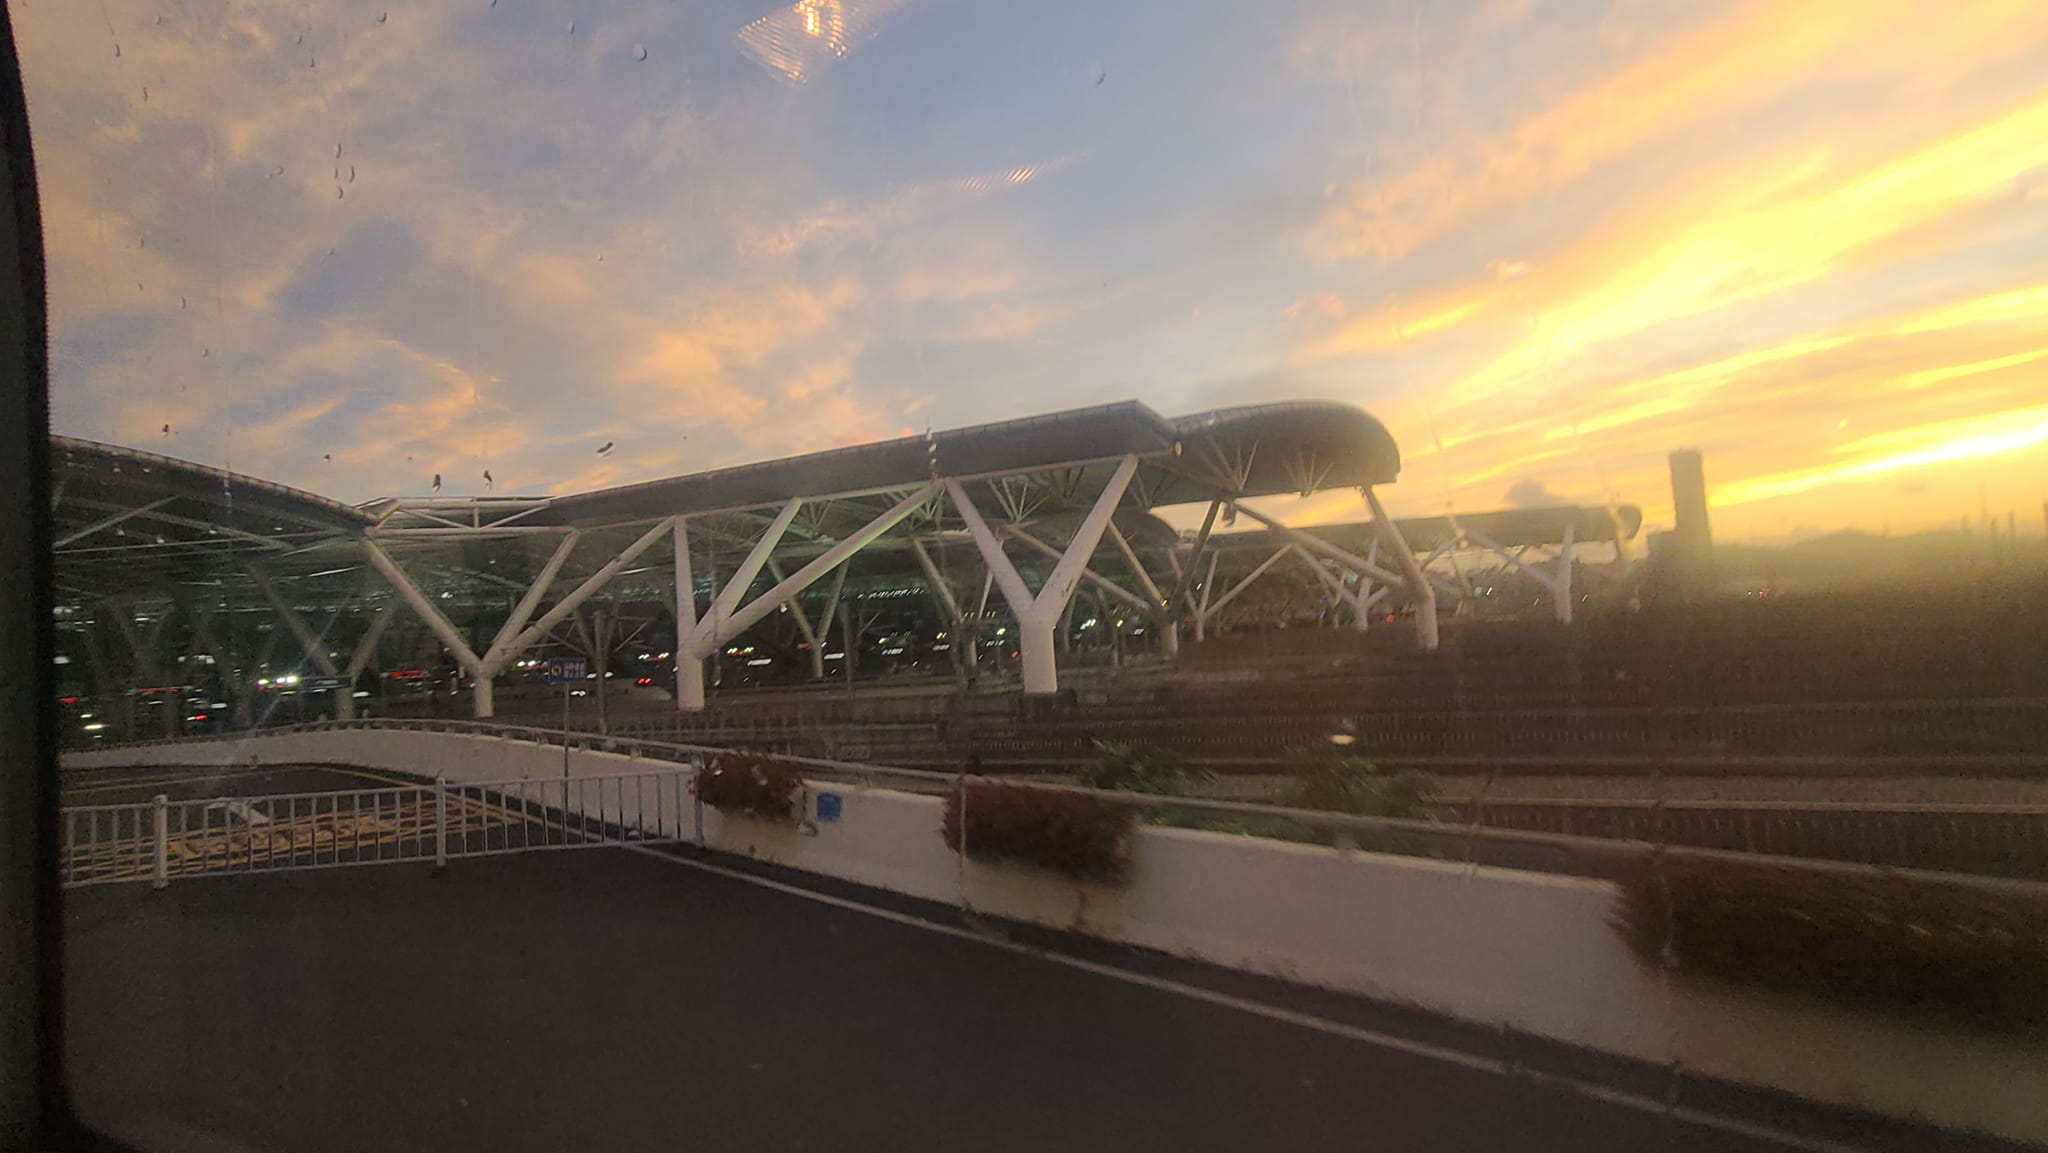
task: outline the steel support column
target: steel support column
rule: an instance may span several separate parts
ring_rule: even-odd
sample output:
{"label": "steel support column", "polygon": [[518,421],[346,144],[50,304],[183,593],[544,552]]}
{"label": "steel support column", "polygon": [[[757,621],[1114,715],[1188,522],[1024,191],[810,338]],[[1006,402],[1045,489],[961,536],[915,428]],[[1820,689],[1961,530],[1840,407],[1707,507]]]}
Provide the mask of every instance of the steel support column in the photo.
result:
{"label": "steel support column", "polygon": [[1058,688],[1054,631],[1138,465],[1136,455],[1124,455],[1095,503],[1074,534],[1068,548],[1038,593],[1032,594],[991,529],[958,481],[946,480],[947,489],[1017,621],[1024,693],[1038,695],[1053,694]]}
{"label": "steel support column", "polygon": [[1418,647],[1425,652],[1433,652],[1438,648],[1439,636],[1435,592],[1395,523],[1387,514],[1372,488],[1368,486],[1361,490],[1373,514],[1375,527],[1401,567],[1416,614],[1416,632]]}
{"label": "steel support column", "polygon": [[[790,501],[724,588],[715,592],[712,610],[683,629],[680,601],[691,594],[679,585],[679,634],[676,653],[678,676],[678,709],[697,712],[703,708],[702,661],[718,646],[745,631],[916,511],[933,493],[933,485],[925,485],[742,607],[737,606],[793,517],[799,502]],[[688,566],[687,540],[679,531],[677,538],[679,583]],[[694,685],[689,678],[694,668]]]}

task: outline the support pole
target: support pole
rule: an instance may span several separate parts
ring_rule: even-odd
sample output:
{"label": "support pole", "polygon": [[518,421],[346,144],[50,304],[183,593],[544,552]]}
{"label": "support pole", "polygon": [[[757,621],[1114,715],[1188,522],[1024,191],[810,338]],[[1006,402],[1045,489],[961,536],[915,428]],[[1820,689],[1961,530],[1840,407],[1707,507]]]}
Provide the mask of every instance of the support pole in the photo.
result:
{"label": "support pole", "polygon": [[663,535],[669,533],[676,518],[670,517],[655,525],[587,579],[540,618],[521,632],[503,649],[498,651],[498,667],[516,657],[597,592],[604,588],[620,569],[629,564]]}
{"label": "support pole", "polygon": [[1424,652],[1435,652],[1439,644],[1439,636],[1435,592],[1407,544],[1371,487],[1367,485],[1362,492],[1373,513],[1375,526],[1402,569],[1416,615],[1416,631],[1418,647]]}
{"label": "support pole", "polygon": [[686,520],[678,515],[673,523],[674,564],[676,581],[675,604],[677,635],[673,655],[676,681],[675,697],[677,712],[703,711],[705,705],[703,655],[690,649],[698,624],[695,606],[694,579],[691,564]]}
{"label": "support pole", "polygon": [[475,716],[480,719],[493,716],[493,702],[489,677],[482,675],[482,662],[453,626],[374,540],[366,538],[362,541],[366,557],[457,663],[459,668],[470,675],[474,683],[473,703]]}
{"label": "support pole", "polygon": [[1191,582],[1199,569],[1222,504],[1221,499],[1212,499],[1187,562],[1180,571],[1174,588],[1167,599],[1168,610],[1178,615],[1180,602],[1189,595]]}
{"label": "support pole", "polygon": [[[735,605],[768,559],[768,552],[759,543],[724,590],[715,595],[713,611],[682,629],[684,615],[680,602],[685,593],[679,586],[679,634],[676,653],[678,673],[678,709],[697,712],[703,708],[702,660],[729,639],[745,631],[909,516],[928,501],[935,486],[925,485],[742,607],[719,612],[717,605]],[[769,536],[779,537],[796,511],[793,502],[769,529]],[[678,551],[678,573],[687,565],[687,557]],[[695,665],[693,685],[688,667]]]}
{"label": "support pole", "polygon": [[1564,529],[1553,590],[1557,618],[1560,623],[1569,625],[1573,621],[1575,608],[1573,590],[1573,559],[1575,524],[1568,522]]}
{"label": "support pole", "polygon": [[435,873],[445,872],[447,865],[447,786],[445,776],[437,776],[435,786]]}
{"label": "support pole", "polygon": [[152,799],[153,841],[152,868],[152,887],[159,890],[168,886],[168,840],[167,795],[158,793]]}
{"label": "support pole", "polygon": [[1124,455],[1086,517],[1075,531],[1067,549],[1038,593],[1033,595],[959,482],[946,480],[948,492],[1017,620],[1024,693],[1043,696],[1058,691],[1053,630],[1079,583],[1138,465],[1135,454]]}
{"label": "support pole", "polygon": [[552,554],[500,628],[488,650],[480,661],[487,668],[499,668],[507,658],[505,651],[526,625],[580,538],[580,534],[572,529],[561,538]]}
{"label": "support pole", "polygon": [[342,676],[347,682],[344,694],[337,708],[337,719],[346,720],[354,719],[357,711],[354,694],[354,686],[364,670],[373,661],[384,632],[395,615],[385,605],[373,610],[369,627],[357,642]]}
{"label": "support pole", "polygon": [[911,542],[912,550],[932,594],[946,620],[951,642],[948,648],[955,669],[963,676],[972,668],[977,655],[974,643],[962,647],[962,635],[965,625],[964,615],[953,590],[938,569],[921,540],[913,538]]}

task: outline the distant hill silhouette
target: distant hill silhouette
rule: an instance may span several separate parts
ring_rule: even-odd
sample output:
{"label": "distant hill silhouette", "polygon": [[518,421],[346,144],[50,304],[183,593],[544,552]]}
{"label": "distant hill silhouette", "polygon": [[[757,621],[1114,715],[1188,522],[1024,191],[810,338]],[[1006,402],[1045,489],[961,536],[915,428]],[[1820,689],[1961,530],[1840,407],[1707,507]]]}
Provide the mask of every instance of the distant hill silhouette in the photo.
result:
{"label": "distant hill silhouette", "polygon": [[1722,545],[1715,548],[1715,565],[1721,587],[1744,582],[1779,584],[1794,592],[1885,584],[1977,583],[1996,571],[2028,572],[2048,569],[2048,544],[2038,537],[2013,540],[2001,534],[1995,545],[1988,536],[1948,530],[1887,537],[1852,529],[1781,547]]}

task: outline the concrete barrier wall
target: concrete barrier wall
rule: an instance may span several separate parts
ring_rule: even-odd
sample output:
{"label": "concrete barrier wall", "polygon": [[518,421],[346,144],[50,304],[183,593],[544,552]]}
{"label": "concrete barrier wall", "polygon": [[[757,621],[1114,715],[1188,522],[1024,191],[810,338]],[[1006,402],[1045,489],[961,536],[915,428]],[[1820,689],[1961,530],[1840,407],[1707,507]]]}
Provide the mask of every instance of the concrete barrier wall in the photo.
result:
{"label": "concrete barrier wall", "polygon": [[[840,819],[802,829],[704,811],[704,841],[721,850],[939,901],[966,901],[981,912],[1079,932],[1425,1009],[1657,1063],[1680,1063],[1690,1073],[1782,1089],[1808,1098],[2025,1140],[2048,1141],[2048,1038],[1995,1038],[1661,973],[1640,965],[1609,925],[1615,890],[1606,883],[1178,829],[1142,827],[1136,839],[1130,883],[1121,888],[1077,884],[1031,869],[960,861],[940,839],[942,800],[889,790],[818,784],[806,789],[805,817],[815,817],[819,792],[841,797]],[[66,765],[338,762],[446,776],[452,781],[561,778],[561,749],[459,734],[339,730],[100,752],[67,757]],[[571,777],[659,765],[616,754],[573,752]]]}

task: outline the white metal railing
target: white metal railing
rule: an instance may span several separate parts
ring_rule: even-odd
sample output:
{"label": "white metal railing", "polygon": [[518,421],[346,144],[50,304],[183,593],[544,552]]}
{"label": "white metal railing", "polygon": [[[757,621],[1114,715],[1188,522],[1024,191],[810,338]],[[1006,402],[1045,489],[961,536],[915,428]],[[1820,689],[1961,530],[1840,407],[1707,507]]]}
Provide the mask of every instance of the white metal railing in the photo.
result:
{"label": "white metal railing", "polygon": [[[1373,834],[1378,851],[1429,856],[1552,874],[1613,878],[1629,874],[1655,854],[1681,858],[1742,860],[1846,877],[1909,876],[1971,888],[2048,893],[2048,881],[1871,864],[1863,862],[1671,844],[1660,841],[1494,826],[1476,819],[1446,822],[1297,809],[1254,801],[1097,790],[1078,785],[1009,778],[1004,782],[1015,787],[1085,794],[1164,818],[1177,814],[1201,827],[1222,826],[1261,835],[1286,835],[1272,825],[1350,835]],[[472,720],[377,718],[346,721],[317,721],[242,735],[251,738],[295,732],[344,731],[402,731],[462,734],[634,756],[647,761],[697,766],[740,751],[729,748]],[[806,779],[941,795],[958,795],[980,774],[897,767],[778,753],[746,751],[745,756],[782,762],[798,768]],[[116,747],[140,747],[224,741],[217,736],[154,739]]]}
{"label": "white metal railing", "polygon": [[162,794],[146,802],[64,807],[60,813],[60,882],[66,886],[148,881],[160,889],[173,878],[316,869],[413,861],[445,865],[449,859],[552,849],[677,842],[701,837],[702,821],[694,793],[695,767],[684,765],[640,772],[472,783],[438,782],[364,789],[173,800]]}

